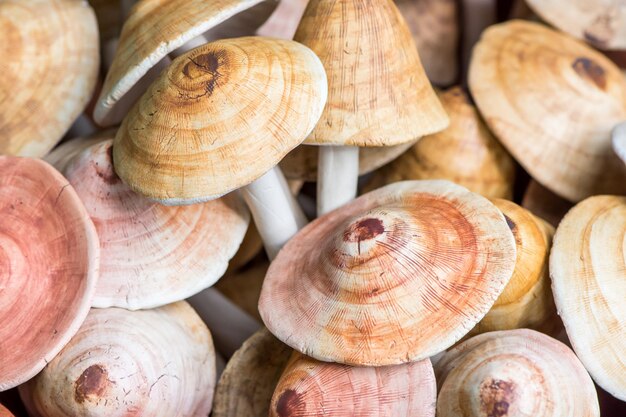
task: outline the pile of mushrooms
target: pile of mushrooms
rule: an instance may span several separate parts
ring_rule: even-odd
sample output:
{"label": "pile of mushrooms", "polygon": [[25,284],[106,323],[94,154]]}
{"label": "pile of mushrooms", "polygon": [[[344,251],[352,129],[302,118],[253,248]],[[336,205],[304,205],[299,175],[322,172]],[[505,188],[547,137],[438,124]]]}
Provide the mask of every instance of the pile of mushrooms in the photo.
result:
{"label": "pile of mushrooms", "polygon": [[0,417],[296,417],[353,416],[384,417],[622,417],[626,415],[626,63],[626,3],[617,0],[0,0],[0,50],[5,58],[0,75]]}

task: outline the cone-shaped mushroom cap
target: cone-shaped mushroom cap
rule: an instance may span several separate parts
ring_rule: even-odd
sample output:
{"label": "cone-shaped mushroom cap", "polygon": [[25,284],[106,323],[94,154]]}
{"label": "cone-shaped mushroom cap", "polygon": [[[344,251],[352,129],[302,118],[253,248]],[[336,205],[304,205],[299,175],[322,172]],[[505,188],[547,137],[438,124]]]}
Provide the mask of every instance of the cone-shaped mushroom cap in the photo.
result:
{"label": "cone-shaped mushroom cap", "polygon": [[382,417],[435,417],[436,384],[432,365],[428,359],[408,364],[380,367],[354,367],[338,364],[321,362],[296,352],[289,362],[275,390],[270,407],[270,417],[306,417],[323,416],[344,417],[359,416]]}
{"label": "cone-shaped mushroom cap", "polygon": [[80,330],[67,346],[37,377],[20,387],[20,393],[31,414],[47,417],[75,416],[108,417],[119,417],[133,415],[147,417],[180,416],[204,417],[210,412],[215,384],[215,353],[210,332],[197,314],[185,301],[155,309],[132,311],[114,308],[108,309],[92,309]]}
{"label": "cone-shaped mushroom cap", "polygon": [[513,330],[487,333],[472,338],[448,351],[435,366],[438,384],[440,388],[437,404],[437,417],[523,417],[527,416],[560,417],[566,416],[599,417],[600,413],[597,396],[593,382],[576,356],[566,345],[541,333],[526,329]]}
{"label": "cone-shaped mushroom cap", "polygon": [[493,26],[484,32],[480,42],[475,47],[469,71],[469,82],[472,94],[489,127],[532,177],[559,195],[573,201],[578,201],[592,194],[605,193],[626,193],[625,171],[623,166],[610,149],[610,131],[616,124],[626,118],[626,81],[616,66],[603,55],[582,43],[539,24],[520,21],[514,21]]}
{"label": "cone-shaped mushroom cap", "polygon": [[327,82],[322,64],[312,51],[296,42],[258,37],[245,37],[209,43],[180,56],[160,76],[126,117],[115,139],[114,154],[115,168],[119,176],[137,192],[167,204],[196,203],[213,199],[252,182],[272,168],[290,151],[302,142],[317,123],[326,100]]}
{"label": "cone-shaped mushroom cap", "polygon": [[596,196],[583,201],[570,210],[557,229],[550,259],[550,272],[556,305],[574,350],[594,379],[603,389],[622,400],[626,400],[626,364],[624,360],[626,349],[626,308],[623,303],[626,298],[626,256],[624,250],[624,237],[626,230],[626,197]]}
{"label": "cone-shaped mushroom cap", "polygon": [[626,49],[626,9],[622,0],[526,0],[527,4],[542,18],[559,29],[602,49]]}
{"label": "cone-shaped mushroom cap", "polygon": [[626,164],[626,122],[622,122],[617,126],[614,129],[612,136],[612,141],[613,149],[620,159]]}
{"label": "cone-shaped mushroom cap", "polygon": [[442,130],[448,125],[448,119],[424,71],[409,29],[392,0],[370,0],[365,7],[360,1],[352,0],[322,1],[310,0],[294,39],[310,47],[321,59],[328,75],[329,91],[328,101],[323,114],[313,133],[307,139],[308,144],[322,144],[368,146],[390,146],[412,141],[424,135]]}
{"label": "cone-shaped mushroom cap", "polygon": [[513,160],[487,128],[475,107],[470,103],[467,95],[460,87],[454,87],[441,94],[440,99],[450,118],[450,126],[441,132],[423,137],[408,151],[373,176],[366,189],[371,190],[396,181],[416,179],[447,179],[489,198],[511,198],[515,172],[515,168]]}
{"label": "cone-shaped mushroom cap", "polygon": [[271,399],[274,390],[292,351],[289,347],[278,340],[265,328],[263,328],[250,337],[233,356],[228,363],[219,381],[216,389],[212,417],[267,417]]}
{"label": "cone-shaped mushroom cap", "polygon": [[14,416],[10,411],[0,404],[0,417],[14,417]]}
{"label": "cone-shaped mushroom cap", "polygon": [[377,366],[422,360],[446,349],[468,332],[490,308],[511,277],[515,261],[515,242],[501,212],[486,199],[448,181],[408,181],[396,183],[369,193],[309,224],[288,242],[270,266],[263,285],[259,306],[261,317],[270,331],[294,349],[320,360],[359,365]]}
{"label": "cone-shaped mushroom cap", "polygon": [[[94,112],[94,120],[103,125],[111,125],[122,120],[125,115],[115,111],[115,107],[126,94],[163,58],[171,52],[230,18],[249,9],[258,4],[265,2],[266,7],[256,8],[245,14],[250,18],[257,20],[256,24],[251,24],[251,29],[256,28],[269,16],[275,5],[264,0],[140,0],[133,9],[123,27],[118,47]],[[246,34],[253,34],[252,29]]]}
{"label": "cone-shaped mushroom cap", "polygon": [[0,154],[40,157],[48,153],[62,137],[86,106],[94,89],[99,68],[98,29],[95,14],[85,0],[5,0],[0,3],[0,55],[3,61],[0,90]]}
{"label": "cone-shaped mushroom cap", "polygon": [[75,191],[61,175],[45,162],[35,159],[0,156],[0,392],[13,387],[33,377],[57,354],[76,332],[87,315],[95,289],[99,259],[99,246],[95,228]]}
{"label": "cone-shaped mushroom cap", "polygon": [[75,157],[64,172],[66,176],[83,202],[96,227],[100,239],[101,251],[100,274],[92,306],[104,308],[113,306],[134,309],[155,307],[184,299],[214,284],[226,271],[229,259],[233,257],[242,241],[249,223],[249,214],[243,202],[235,194],[202,204],[180,207],[163,206],[133,192],[115,174],[111,160],[112,140],[106,140],[87,149]]}

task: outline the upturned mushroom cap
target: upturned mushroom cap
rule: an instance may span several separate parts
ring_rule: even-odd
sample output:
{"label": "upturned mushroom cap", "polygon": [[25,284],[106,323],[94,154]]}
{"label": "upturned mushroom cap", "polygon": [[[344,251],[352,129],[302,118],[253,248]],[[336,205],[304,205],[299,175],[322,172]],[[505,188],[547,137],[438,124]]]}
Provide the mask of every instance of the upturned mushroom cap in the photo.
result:
{"label": "upturned mushroom cap", "polygon": [[408,364],[382,367],[353,367],[338,364],[321,362],[296,352],[289,362],[275,390],[270,407],[270,417],[296,417],[330,416],[337,417],[360,416],[383,417],[435,417],[436,384],[432,365],[428,359]]}
{"label": "upturned mushroom cap", "polygon": [[437,417],[522,417],[529,416],[556,417],[568,416],[587,417],[599,417],[600,413],[597,396],[593,382],[576,356],[566,345],[544,334],[528,329],[512,330],[486,333],[474,337],[448,351],[434,367],[439,388],[437,407]]}
{"label": "upturned mushroom cap", "polygon": [[612,136],[612,142],[613,150],[622,161],[626,164],[626,122],[622,122],[614,128]]}
{"label": "upturned mushroom cap", "polygon": [[116,172],[135,191],[166,204],[189,204],[213,199],[252,182],[274,167],[290,151],[302,142],[315,126],[326,100],[327,85],[323,66],[312,51],[296,42],[258,37],[246,37],[209,43],[180,56],[161,74],[127,116],[117,134],[113,153]]}
{"label": "upturned mushroom cap", "polygon": [[515,261],[515,241],[501,212],[486,199],[448,181],[407,181],[393,184],[367,194],[309,224],[288,242],[270,266],[263,285],[259,306],[261,316],[269,330],[281,340],[301,352],[320,360],[349,364],[373,366],[396,364],[424,359],[444,350],[461,338],[486,314],[511,277]]}
{"label": "upturned mushroom cap", "polygon": [[14,417],[14,415],[6,408],[0,404],[0,417]]}
{"label": "upturned mushroom cap", "polygon": [[610,132],[615,125],[626,118],[626,81],[616,66],[603,55],[582,43],[539,24],[521,21],[512,21],[494,26],[485,31],[473,54],[469,74],[469,85],[478,107],[492,131],[532,177],[557,194],[572,201],[578,201],[592,194],[605,193],[626,193],[625,169],[610,149]]}
{"label": "upturned mushroom cap", "polygon": [[245,205],[235,193],[203,204],[180,207],[164,206],[149,200],[129,189],[114,172],[111,156],[112,152],[112,140],[110,139],[84,150],[70,162],[64,173],[83,202],[96,227],[100,240],[101,251],[100,276],[92,306],[101,308],[118,307],[130,309],[151,308],[187,298],[214,284],[225,273],[229,260],[233,257],[242,241],[247,229],[250,216]]}
{"label": "upturned mushroom cap", "polygon": [[84,416],[95,417],[101,416],[112,417],[135,415],[145,417],[180,416],[201,417],[209,414],[215,385],[215,352],[209,331],[193,309],[184,301],[155,309],[136,311],[117,309],[92,309],[81,329],[59,355],[36,377],[20,388],[20,393],[31,415],[46,417]]}
{"label": "upturned mushroom cap", "polygon": [[460,87],[454,87],[440,94],[441,101],[450,118],[450,126],[441,132],[423,137],[406,152],[388,165],[376,172],[365,188],[371,190],[396,181],[422,179],[447,179],[489,198],[512,198],[515,173],[515,166],[512,158],[486,127],[475,106],[471,104],[468,96]]}
{"label": "upturned mushroom cap", "polygon": [[99,68],[98,28],[94,13],[85,0],[5,0],[0,3],[0,55],[3,61],[0,90],[0,154],[40,157],[48,153],[62,137],[86,106],[94,89]]}
{"label": "upturned mushroom cap", "polygon": [[569,211],[557,229],[550,259],[550,272],[556,305],[574,350],[596,382],[605,390],[622,401],[626,400],[626,364],[624,360],[626,349],[626,308],[623,303],[626,298],[626,256],[624,250],[624,237],[626,229],[626,197],[606,196],[597,196],[584,200]]}
{"label": "upturned mushroom cap", "polygon": [[315,129],[305,143],[323,145],[388,146],[409,142],[424,135],[443,130],[448,124],[448,118],[426,76],[410,31],[400,13],[391,0],[371,0],[365,8],[360,1],[352,0],[325,1],[321,0],[311,0],[300,23],[294,39],[308,46],[320,57],[328,76],[329,92],[328,101],[321,118]]}
{"label": "upturned mushroom cap", "polygon": [[99,259],[99,246],[95,228],[75,191],[61,175],[48,164],[36,159],[0,156],[0,293],[0,392],[11,388],[33,377],[56,355],[77,331],[89,311],[97,280]]}

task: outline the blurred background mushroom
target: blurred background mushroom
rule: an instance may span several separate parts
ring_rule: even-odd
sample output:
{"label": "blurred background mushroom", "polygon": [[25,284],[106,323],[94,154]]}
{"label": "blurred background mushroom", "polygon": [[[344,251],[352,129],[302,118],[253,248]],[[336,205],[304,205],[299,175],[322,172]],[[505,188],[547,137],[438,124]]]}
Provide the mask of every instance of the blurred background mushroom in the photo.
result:
{"label": "blurred background mushroom", "polygon": [[626,164],[626,122],[622,122],[615,127],[612,134],[612,143],[613,149],[619,158]]}

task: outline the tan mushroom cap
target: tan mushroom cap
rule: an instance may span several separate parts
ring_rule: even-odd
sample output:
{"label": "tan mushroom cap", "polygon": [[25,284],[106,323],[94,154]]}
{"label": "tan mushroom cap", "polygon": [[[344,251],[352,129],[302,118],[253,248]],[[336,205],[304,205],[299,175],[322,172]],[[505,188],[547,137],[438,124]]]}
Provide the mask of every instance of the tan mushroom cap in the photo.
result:
{"label": "tan mushroom cap", "polygon": [[14,417],[14,415],[6,408],[0,404],[0,417]]}
{"label": "tan mushroom cap", "polygon": [[[258,0],[141,0],[134,6],[123,27],[117,50],[103,87],[94,112],[94,120],[103,125],[111,125],[121,121],[125,114],[116,111],[115,107],[126,94],[162,59],[176,49],[236,15],[243,13],[244,24],[250,24],[251,28],[245,34],[250,34],[268,17],[275,6],[274,2]],[[260,3],[261,7],[252,8]]]}
{"label": "tan mushroom cap", "polygon": [[435,368],[439,389],[437,417],[490,417],[494,416],[521,417],[530,416],[553,417],[573,416],[582,417],[599,417],[600,413],[597,396],[593,382],[576,356],[566,345],[541,333],[525,329],[485,333],[470,339],[447,352],[437,364]]}
{"label": "tan mushroom cap", "polygon": [[268,329],[281,340],[301,352],[320,360],[356,365],[381,366],[421,360],[444,350],[460,339],[487,313],[511,277],[515,261],[515,241],[501,212],[486,199],[448,181],[407,181],[393,184],[367,194],[309,224],[288,242],[270,266],[261,292],[259,311]]}
{"label": "tan mushroom cap", "polygon": [[367,185],[365,190],[371,190],[396,181],[422,179],[447,179],[489,198],[512,198],[515,168],[513,159],[491,133],[486,126],[475,106],[471,104],[468,96],[460,87],[454,87],[440,94],[440,99],[450,118],[450,126],[441,132],[423,137],[406,152],[388,165],[377,171]]}
{"label": "tan mushroom cap", "polygon": [[271,399],[279,379],[290,357],[292,350],[274,337],[266,328],[262,328],[247,340],[229,361],[217,385],[214,401],[212,417],[267,417]]}
{"label": "tan mushroom cap", "polygon": [[294,38],[312,49],[320,58],[327,72],[329,88],[328,101],[321,118],[315,129],[305,143],[323,145],[390,146],[412,141],[424,135],[443,130],[448,124],[448,119],[424,71],[409,29],[401,14],[391,0],[372,0],[365,8],[360,1],[352,0],[325,1],[311,0],[307,8]]}
{"label": "tan mushroom cap", "polygon": [[48,164],[36,159],[0,156],[0,392],[11,388],[33,377],[55,356],[78,330],[89,310],[97,281],[99,260],[99,246],[95,228],[75,191],[61,175]]}
{"label": "tan mushroom cap", "polygon": [[610,131],[616,124],[626,118],[626,81],[616,66],[603,55],[582,43],[539,24],[521,21],[510,22],[493,26],[484,32],[473,53],[469,74],[469,85],[478,107],[492,131],[532,177],[557,194],[572,201],[578,201],[592,194],[605,193],[626,193],[625,169],[610,149]]}
{"label": "tan mushroom cap", "polygon": [[3,61],[0,90],[0,154],[40,157],[48,153],[67,131],[86,106],[95,87],[99,66],[98,29],[94,12],[85,0],[3,0],[0,4],[0,53]]}
{"label": "tan mushroom cap", "polygon": [[341,417],[364,416],[391,417],[435,417],[436,384],[432,365],[428,359],[408,364],[380,367],[354,367],[338,364],[321,362],[295,352],[279,381],[272,399],[269,417],[303,417],[326,416]]}
{"label": "tan mushroom cap", "polygon": [[215,383],[215,353],[210,332],[195,311],[184,301],[155,309],[135,311],[119,309],[92,309],[79,332],[55,359],[36,377],[20,387],[20,394],[31,415],[46,417],[87,416],[119,417],[133,415],[147,417],[179,416],[204,417],[210,413]]}
{"label": "tan mushroom cap", "polygon": [[295,42],[258,37],[245,37],[209,43],[180,56],[161,74],[127,116],[117,134],[113,153],[116,172],[134,190],[152,199],[169,204],[188,204],[210,200],[253,182],[272,168],[290,151],[302,142],[315,126],[326,100],[326,76],[319,60],[311,50]]}
{"label": "tan mushroom cap", "polygon": [[626,232],[626,197],[608,196],[597,196],[586,199],[569,211],[557,229],[550,259],[550,270],[556,305],[574,350],[598,385],[622,401],[626,400],[626,363],[623,356],[626,351],[626,308],[624,304],[626,297],[626,253],[624,236]]}

